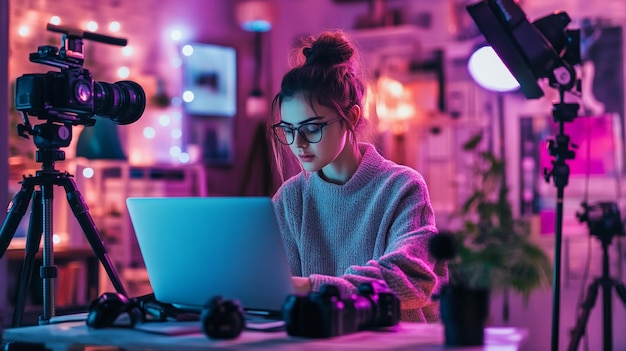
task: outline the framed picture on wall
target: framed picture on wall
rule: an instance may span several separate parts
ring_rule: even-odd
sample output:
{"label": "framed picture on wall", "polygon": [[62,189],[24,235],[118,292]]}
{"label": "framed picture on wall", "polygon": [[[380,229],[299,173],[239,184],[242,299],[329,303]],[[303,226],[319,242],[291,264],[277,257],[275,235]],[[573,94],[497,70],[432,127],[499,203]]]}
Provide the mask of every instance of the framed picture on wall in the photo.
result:
{"label": "framed picture on wall", "polygon": [[183,96],[185,112],[189,115],[225,117],[234,117],[236,113],[236,50],[232,47],[198,43],[192,43],[185,46],[183,50]]}

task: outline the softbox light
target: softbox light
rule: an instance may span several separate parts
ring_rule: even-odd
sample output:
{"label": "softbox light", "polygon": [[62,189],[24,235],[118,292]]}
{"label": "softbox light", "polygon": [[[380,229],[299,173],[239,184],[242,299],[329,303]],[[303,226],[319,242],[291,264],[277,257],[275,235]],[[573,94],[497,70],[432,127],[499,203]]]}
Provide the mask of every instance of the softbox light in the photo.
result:
{"label": "softbox light", "polygon": [[499,92],[508,92],[520,89],[520,84],[496,53],[492,47],[487,45],[477,48],[471,55],[468,60],[467,67],[470,74],[476,83],[487,90]]}
{"label": "softbox light", "polygon": [[571,19],[565,12],[557,12],[530,23],[522,9],[512,0],[484,0],[466,7],[470,15],[487,41],[520,84],[520,88],[527,99],[541,98],[544,94],[537,82],[542,78],[548,78],[550,85],[564,91],[572,89],[576,83],[575,73],[573,66],[580,63],[579,34],[577,30],[564,30]]}

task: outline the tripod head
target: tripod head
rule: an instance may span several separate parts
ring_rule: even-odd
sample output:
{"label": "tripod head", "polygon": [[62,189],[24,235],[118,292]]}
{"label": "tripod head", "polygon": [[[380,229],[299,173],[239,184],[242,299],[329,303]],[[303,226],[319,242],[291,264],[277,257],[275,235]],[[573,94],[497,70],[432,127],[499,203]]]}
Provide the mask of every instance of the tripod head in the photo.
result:
{"label": "tripod head", "polygon": [[[572,122],[577,116],[579,108],[579,104],[575,103],[567,103],[563,102],[565,90],[561,88],[559,91],[560,97],[560,101],[553,104],[553,110],[552,112],[554,121],[559,124],[559,130],[553,139],[547,140],[548,146],[549,154],[556,158],[552,161],[553,169],[551,170],[544,169],[544,178],[547,183],[552,177],[556,187],[562,189],[568,184],[570,169],[564,161],[575,158],[575,151],[569,148],[570,144],[570,137],[564,133],[564,124],[568,122]],[[573,149],[578,146],[572,144]]]}
{"label": "tripod head", "polygon": [[65,160],[65,152],[59,148],[69,146],[72,136],[72,130],[71,125],[63,124],[59,124],[51,122],[35,125],[31,132],[34,138],[34,142],[38,149],[36,153],[36,162],[43,163],[45,169],[53,169],[54,162]]}

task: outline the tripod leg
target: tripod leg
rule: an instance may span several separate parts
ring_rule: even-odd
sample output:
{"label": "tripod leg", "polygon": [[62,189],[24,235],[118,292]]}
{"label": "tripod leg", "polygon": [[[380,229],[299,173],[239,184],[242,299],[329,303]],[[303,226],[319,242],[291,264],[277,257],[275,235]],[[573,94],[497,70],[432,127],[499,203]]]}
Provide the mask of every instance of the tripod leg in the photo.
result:
{"label": "tripod leg", "polygon": [[626,308],[626,288],[623,284],[619,282],[614,280],[613,283],[613,284],[615,287],[619,297],[620,297]]}
{"label": "tripod leg", "polygon": [[572,331],[572,338],[568,347],[568,351],[577,351],[579,343],[581,338],[584,334],[589,315],[591,311],[595,304],[597,298],[599,285],[601,284],[601,279],[596,279],[589,287],[587,292],[587,296],[584,300],[582,304],[582,311],[578,319],[575,327]]}
{"label": "tripod leg", "polygon": [[14,328],[20,326],[23,314],[26,298],[26,290],[30,284],[34,267],[34,261],[39,249],[43,230],[41,221],[42,215],[42,195],[40,191],[34,191],[32,198],[32,206],[28,234],[26,239],[25,256],[20,277],[18,289],[16,294],[12,325]]}
{"label": "tripod leg", "polygon": [[3,257],[27,209],[31,197],[34,190],[34,184],[30,180],[33,178],[25,178],[23,182],[20,190],[14,197],[11,203],[5,220],[0,230],[0,258]]}
{"label": "tripod leg", "polygon": [[126,291],[121,282],[108,256],[102,239],[89,213],[88,208],[76,186],[75,182],[70,178],[64,178],[62,184],[67,195],[68,202],[86,237],[90,244],[95,255],[99,259],[107,273],[113,285],[117,292],[127,296]]}
{"label": "tripod leg", "polygon": [[602,280],[603,298],[603,350],[608,351],[612,350],[612,342],[613,338],[612,331],[612,312],[611,289],[612,283],[610,278]]}
{"label": "tripod leg", "polygon": [[50,320],[55,314],[55,280],[58,275],[57,267],[54,265],[53,234],[53,205],[52,207],[54,190],[52,184],[44,179],[41,185],[42,199],[42,207],[43,217],[42,222],[43,232],[42,265],[40,268],[40,276],[43,286],[43,313],[39,319],[39,324],[48,324]]}

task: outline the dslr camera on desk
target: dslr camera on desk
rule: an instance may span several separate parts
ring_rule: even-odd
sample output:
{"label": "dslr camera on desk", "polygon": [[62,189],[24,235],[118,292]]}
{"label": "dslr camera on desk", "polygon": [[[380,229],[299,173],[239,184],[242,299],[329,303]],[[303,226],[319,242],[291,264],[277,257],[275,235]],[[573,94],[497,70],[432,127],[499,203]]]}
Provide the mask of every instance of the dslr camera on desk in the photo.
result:
{"label": "dslr camera on desk", "polygon": [[358,289],[358,293],[342,299],[337,287],[333,285],[323,285],[318,292],[312,292],[306,296],[292,295],[287,298],[283,307],[283,314],[288,335],[312,338],[324,338],[338,336],[357,332],[362,330],[394,326],[398,324],[400,317],[400,302],[398,298],[386,285],[376,282],[361,284]]}

